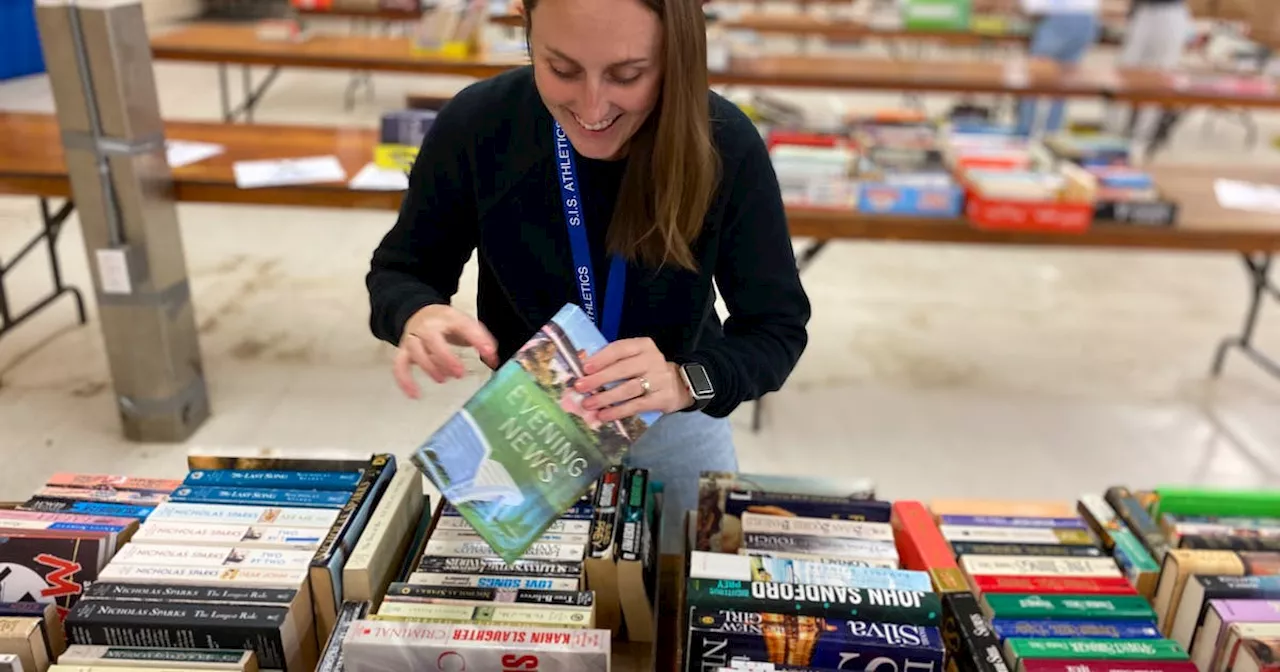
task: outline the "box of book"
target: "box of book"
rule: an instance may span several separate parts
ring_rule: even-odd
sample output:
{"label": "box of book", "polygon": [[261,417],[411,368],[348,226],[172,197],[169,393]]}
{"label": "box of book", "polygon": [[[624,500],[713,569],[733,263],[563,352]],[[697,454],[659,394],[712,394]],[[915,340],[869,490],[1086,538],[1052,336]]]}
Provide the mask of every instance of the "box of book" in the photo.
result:
{"label": "box of book", "polygon": [[1097,179],[1079,167],[1068,164],[1053,172],[986,170],[971,170],[964,172],[961,180],[965,185],[968,196],[966,215],[974,227],[986,230],[1013,230],[1058,233],[1082,233],[1088,231],[1093,222],[1097,192]]}
{"label": "box of book", "polygon": [[521,556],[561,514],[579,501],[609,465],[617,464],[659,414],[653,412],[607,423],[581,405],[585,397],[572,386],[584,374],[583,361],[606,345],[605,339],[582,310],[571,304],[563,308],[506,362],[472,398],[420,447],[410,457],[500,558],[509,562]]}

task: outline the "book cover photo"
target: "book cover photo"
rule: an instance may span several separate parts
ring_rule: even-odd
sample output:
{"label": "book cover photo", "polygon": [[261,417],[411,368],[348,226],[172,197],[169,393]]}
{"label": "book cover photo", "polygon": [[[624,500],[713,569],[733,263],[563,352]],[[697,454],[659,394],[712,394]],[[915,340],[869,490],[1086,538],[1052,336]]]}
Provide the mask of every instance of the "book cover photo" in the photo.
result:
{"label": "book cover photo", "polygon": [[414,452],[411,459],[501,558],[509,563],[522,555],[566,509],[577,503],[608,466],[620,463],[630,447],[661,414],[654,412],[612,422],[601,422],[596,412],[583,409],[584,395],[573,389],[574,382],[584,375],[583,361],[608,343],[581,308],[569,303],[525,343],[472,397]]}

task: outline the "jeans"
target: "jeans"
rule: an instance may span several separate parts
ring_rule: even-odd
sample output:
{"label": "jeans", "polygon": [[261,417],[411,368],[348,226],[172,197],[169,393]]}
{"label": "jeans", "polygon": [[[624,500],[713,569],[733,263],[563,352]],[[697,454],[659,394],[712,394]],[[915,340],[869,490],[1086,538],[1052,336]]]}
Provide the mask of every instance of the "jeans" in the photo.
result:
{"label": "jeans", "polygon": [[738,463],[729,421],[697,412],[666,414],[645,432],[631,449],[627,461],[630,466],[649,469],[651,481],[663,483],[662,526],[660,552],[664,554],[683,554],[685,547],[685,521],[688,512],[697,508],[699,475],[705,471],[738,472]]}
{"label": "jeans", "polygon": [[[1029,50],[1030,56],[1051,59],[1065,66],[1073,66],[1079,62],[1092,44],[1097,40],[1100,26],[1096,14],[1079,12],[1046,15],[1036,27]],[[1019,103],[1017,118],[1017,131],[1023,135],[1030,135],[1037,119],[1037,99],[1024,97]],[[1044,129],[1048,134],[1062,129],[1064,123],[1065,103],[1062,99],[1055,99],[1051,103]]]}

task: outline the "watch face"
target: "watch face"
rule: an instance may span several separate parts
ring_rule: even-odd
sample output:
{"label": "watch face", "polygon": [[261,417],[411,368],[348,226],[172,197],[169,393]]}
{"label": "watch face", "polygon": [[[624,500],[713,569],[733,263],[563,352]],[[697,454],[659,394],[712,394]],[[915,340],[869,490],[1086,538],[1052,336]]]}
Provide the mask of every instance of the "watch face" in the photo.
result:
{"label": "watch face", "polygon": [[684,367],[693,395],[697,398],[703,398],[712,396],[714,392],[710,379],[704,367],[696,364],[691,364]]}

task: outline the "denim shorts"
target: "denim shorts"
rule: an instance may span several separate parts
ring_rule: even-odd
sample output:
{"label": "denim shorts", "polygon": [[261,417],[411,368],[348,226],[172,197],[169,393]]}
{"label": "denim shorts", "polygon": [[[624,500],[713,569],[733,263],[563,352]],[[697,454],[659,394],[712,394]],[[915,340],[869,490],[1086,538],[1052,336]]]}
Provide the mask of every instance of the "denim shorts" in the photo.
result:
{"label": "denim shorts", "polygon": [[631,449],[626,462],[631,466],[650,469],[650,479],[663,485],[661,554],[683,554],[685,547],[685,517],[697,505],[699,475],[705,471],[738,472],[738,463],[729,419],[715,418],[699,412],[665,414],[646,431]]}

